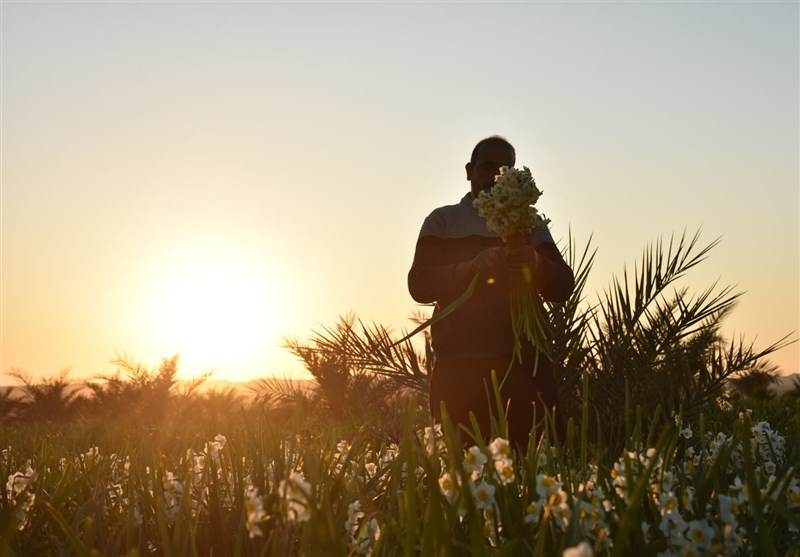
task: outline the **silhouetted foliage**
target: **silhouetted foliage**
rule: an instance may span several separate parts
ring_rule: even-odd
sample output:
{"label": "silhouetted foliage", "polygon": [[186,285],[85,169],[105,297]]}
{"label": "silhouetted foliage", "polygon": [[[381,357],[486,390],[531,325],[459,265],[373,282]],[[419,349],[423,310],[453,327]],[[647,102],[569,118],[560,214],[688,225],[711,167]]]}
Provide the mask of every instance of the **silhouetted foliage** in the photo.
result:
{"label": "silhouetted foliage", "polygon": [[209,435],[218,430],[231,419],[240,418],[242,413],[249,405],[243,393],[235,388],[229,387],[220,390],[212,389],[202,393],[195,391],[177,395],[174,408],[179,419],[189,419],[203,424]]}
{"label": "silhouetted foliage", "polygon": [[157,369],[151,371],[142,365],[131,361],[127,356],[121,356],[112,363],[118,367],[113,375],[101,376],[86,385],[93,393],[92,408],[93,414],[111,417],[116,416],[137,417],[147,422],[157,421],[164,418],[169,409],[174,416],[180,409],[180,403],[189,400],[198,393],[199,388],[210,374],[206,374],[185,386],[183,391],[179,391],[176,376],[178,371],[179,355],[175,354],[172,358],[163,358]]}
{"label": "silhouetted foliage", "polygon": [[733,377],[729,378],[731,385],[744,397],[750,399],[773,399],[778,396],[772,388],[778,383],[777,372],[773,367],[763,367],[756,369],[752,369]]}
{"label": "silhouetted foliage", "polygon": [[696,414],[706,404],[721,395],[728,379],[734,374],[767,366],[762,358],[788,344],[784,338],[762,350],[757,350],[742,339],[727,341],[721,335],[722,320],[730,313],[739,297],[730,287],[718,288],[716,283],[696,294],[675,284],[705,259],[718,240],[700,248],[697,233],[691,237],[670,238],[667,244],[659,240],[649,245],[631,276],[625,268],[621,278],[614,277],[610,286],[594,305],[578,306],[583,299],[583,287],[593,259],[587,247],[579,261],[575,260],[575,247],[571,237],[565,256],[575,270],[578,284],[572,299],[565,304],[550,304],[557,353],[561,358],[561,396],[563,411],[577,418],[582,398],[581,379],[585,373],[589,378],[589,395],[596,423],[610,439],[620,441],[625,437],[625,424],[621,412],[640,405],[647,427],[660,406],[662,421],[678,410],[688,417]]}
{"label": "silhouetted foliage", "polygon": [[800,377],[796,376],[792,378],[792,387],[784,393],[784,396],[790,398],[797,400],[800,400]]}
{"label": "silhouetted foliage", "polygon": [[308,343],[287,339],[284,346],[301,359],[314,379],[313,388],[309,389],[274,379],[265,379],[255,383],[256,400],[270,405],[273,411],[281,406],[303,404],[314,408],[318,412],[336,419],[365,423],[379,415],[383,421],[382,425],[392,429],[387,420],[399,423],[399,401],[405,396],[416,396],[426,391],[430,354],[419,357],[410,341],[397,345],[386,329],[379,325],[368,327],[359,322],[357,328],[354,316],[341,317],[335,325],[313,333]]}
{"label": "silhouetted foliage", "polygon": [[0,422],[5,422],[17,417],[19,411],[20,401],[14,396],[14,387],[5,387],[0,389]]}
{"label": "silhouetted foliage", "polygon": [[[579,252],[571,235],[563,252],[575,274],[576,286],[572,297],[564,303],[546,303],[552,326],[553,354],[560,382],[561,412],[578,419],[583,400],[583,378],[587,376],[595,435],[600,431],[612,444],[626,438],[625,412],[640,407],[645,431],[654,419],[664,421],[677,411],[690,418],[721,394],[728,380],[737,373],[770,368],[763,358],[788,344],[785,338],[759,351],[742,339],[726,341],[721,334],[722,323],[740,296],[729,287],[718,288],[716,283],[696,293],[676,284],[705,259],[718,240],[700,247],[698,233],[691,237],[671,237],[667,244],[660,240],[649,245],[631,274],[624,268],[621,278],[613,277],[610,286],[592,304],[583,293],[596,255],[589,243]],[[312,334],[309,345],[290,340],[286,346],[305,362],[332,414],[383,399],[388,391],[404,387],[424,396],[434,359],[426,330],[424,354],[418,354],[410,339],[399,342],[380,324],[369,327],[346,316],[333,326]],[[389,378],[392,388],[375,381],[375,377]]]}
{"label": "silhouetted foliage", "polygon": [[34,381],[30,374],[22,370],[12,369],[10,375],[21,382],[21,397],[14,404],[15,413],[17,417],[28,420],[61,421],[69,420],[75,417],[81,400],[80,389],[68,381],[69,370],[62,370],[58,376],[47,378],[40,381]]}

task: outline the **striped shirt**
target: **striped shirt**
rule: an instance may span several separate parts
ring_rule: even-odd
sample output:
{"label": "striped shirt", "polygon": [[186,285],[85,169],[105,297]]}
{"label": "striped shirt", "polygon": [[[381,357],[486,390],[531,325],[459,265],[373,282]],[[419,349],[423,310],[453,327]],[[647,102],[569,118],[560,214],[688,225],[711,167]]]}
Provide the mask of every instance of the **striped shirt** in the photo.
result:
{"label": "striped shirt", "polygon": [[[437,208],[424,220],[417,243],[413,263],[408,275],[408,285],[411,296],[420,303],[435,303],[434,313],[446,307],[465,292],[472,277],[459,281],[455,276],[455,265],[471,260],[484,249],[503,245],[502,239],[486,227],[486,222],[472,205],[472,196],[469,192],[458,204]],[[433,325],[431,329],[433,347],[438,363],[458,358],[494,356],[512,353],[514,341],[510,315],[508,269],[498,269],[494,276],[481,277],[475,292],[470,299],[448,316]],[[533,286],[545,300],[556,302],[568,299],[574,287],[573,273],[562,257],[547,228],[534,228],[526,241],[534,246],[541,257],[537,272],[533,278]],[[524,354],[533,354],[533,347],[529,345],[522,348]]]}

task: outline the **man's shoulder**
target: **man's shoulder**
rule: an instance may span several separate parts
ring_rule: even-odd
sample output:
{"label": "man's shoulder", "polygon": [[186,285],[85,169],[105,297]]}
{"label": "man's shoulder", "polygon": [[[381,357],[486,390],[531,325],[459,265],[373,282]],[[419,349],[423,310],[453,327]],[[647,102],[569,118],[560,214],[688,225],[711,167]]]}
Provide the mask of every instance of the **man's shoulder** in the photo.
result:
{"label": "man's shoulder", "polygon": [[435,209],[430,213],[429,217],[436,217],[442,219],[446,219],[466,215],[471,212],[472,206],[469,194],[466,194],[459,202],[452,204],[442,206]]}
{"label": "man's shoulder", "polygon": [[554,241],[550,232],[548,228],[544,227],[540,228],[536,228],[532,229],[530,234],[533,246],[538,246],[544,244],[551,244],[555,245],[555,241]]}
{"label": "man's shoulder", "polygon": [[493,234],[486,229],[485,223],[472,204],[471,195],[467,194],[457,203],[439,207],[433,210],[426,219],[421,232],[421,236],[433,236],[446,239],[461,238],[469,236],[489,236]]}

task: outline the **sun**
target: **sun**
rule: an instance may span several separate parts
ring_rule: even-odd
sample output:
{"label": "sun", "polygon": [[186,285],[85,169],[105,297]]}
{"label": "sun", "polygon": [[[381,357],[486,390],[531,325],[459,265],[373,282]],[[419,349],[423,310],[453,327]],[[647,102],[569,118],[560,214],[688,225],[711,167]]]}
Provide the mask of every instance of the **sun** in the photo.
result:
{"label": "sun", "polygon": [[169,346],[171,351],[180,353],[182,375],[196,375],[201,372],[215,370],[215,378],[238,379],[254,373],[265,366],[268,350],[275,344],[278,310],[277,297],[272,289],[266,272],[228,254],[207,255],[193,260],[176,263],[161,276],[159,291],[154,309],[160,345]]}

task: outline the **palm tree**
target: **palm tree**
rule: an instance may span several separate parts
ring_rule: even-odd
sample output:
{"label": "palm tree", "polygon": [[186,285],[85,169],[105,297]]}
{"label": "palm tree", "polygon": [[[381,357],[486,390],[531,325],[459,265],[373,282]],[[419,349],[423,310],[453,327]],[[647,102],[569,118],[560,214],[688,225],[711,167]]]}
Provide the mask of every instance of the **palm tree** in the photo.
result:
{"label": "palm tree", "polygon": [[176,405],[179,400],[189,400],[197,394],[200,387],[211,374],[207,373],[187,385],[182,392],[178,392],[177,374],[179,365],[179,354],[169,358],[164,358],[156,369],[150,370],[141,364],[133,361],[130,357],[122,355],[112,362],[118,368],[112,375],[98,376],[99,382],[93,381],[86,385],[94,393],[93,404],[95,412],[104,416],[120,416],[137,417],[150,421],[157,421],[165,417],[168,411],[176,412],[178,409]]}
{"label": "palm tree", "polygon": [[58,376],[46,378],[39,382],[35,382],[28,372],[14,368],[9,375],[22,382],[22,395],[18,402],[20,417],[25,419],[51,421],[62,421],[69,420],[75,417],[78,403],[80,399],[80,388],[77,388],[68,381],[70,371],[66,369],[62,370]]}
{"label": "palm tree", "polygon": [[792,385],[789,389],[785,391],[783,396],[789,399],[796,400],[800,400],[800,378],[796,374],[791,381]]}
{"label": "palm tree", "polygon": [[778,383],[778,375],[777,370],[773,367],[763,367],[749,370],[730,378],[729,381],[739,394],[748,399],[772,399],[776,398],[776,394],[772,387]]}
{"label": "palm tree", "polygon": [[333,418],[345,425],[361,425],[376,432],[396,432],[400,430],[399,407],[410,396],[424,405],[426,401],[420,394],[427,392],[427,383],[432,357],[428,336],[426,335],[426,355],[419,355],[410,341],[397,342],[385,327],[378,325],[366,326],[352,315],[341,317],[334,326],[312,332],[310,340],[285,339],[285,347],[301,360],[314,379],[310,385],[276,378],[264,378],[256,381],[252,388],[255,404],[268,407],[271,420],[282,422],[296,415],[312,414],[306,417],[321,419]]}
{"label": "palm tree", "polygon": [[[660,406],[662,418],[678,411],[691,415],[721,394],[728,378],[737,373],[767,365],[762,359],[787,344],[787,336],[760,351],[740,339],[726,342],[721,333],[722,321],[732,310],[740,295],[729,287],[719,288],[714,284],[696,294],[675,284],[705,259],[718,240],[700,248],[697,232],[693,237],[670,238],[668,245],[659,240],[647,246],[641,261],[630,275],[625,269],[621,278],[614,277],[609,287],[594,305],[583,304],[583,287],[592,262],[588,248],[575,268],[578,285],[572,299],[565,304],[549,306],[555,330],[555,343],[561,366],[562,399],[573,416],[582,403],[581,380],[585,375],[589,378],[590,406],[595,414],[595,424],[603,426],[612,441],[623,439],[626,424],[620,418],[620,409],[641,407],[646,427]],[[574,262],[574,245],[571,241],[567,251],[567,259]]]}
{"label": "palm tree", "polygon": [[14,395],[14,387],[4,387],[0,389],[0,423],[6,422],[17,417],[19,409],[20,402]]}
{"label": "palm tree", "polygon": [[321,333],[314,332],[308,344],[288,338],[284,345],[302,361],[315,380],[316,388],[313,394],[327,412],[336,417],[357,413],[363,416],[377,412],[384,413],[391,396],[396,394],[399,386],[416,390],[423,388],[427,377],[424,359],[418,357],[410,344],[397,346],[386,329],[378,325],[367,327],[360,322],[357,330],[355,316],[342,317],[333,327],[325,327]]}

